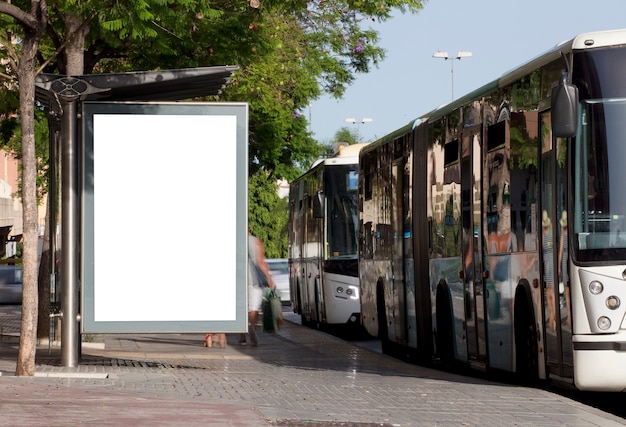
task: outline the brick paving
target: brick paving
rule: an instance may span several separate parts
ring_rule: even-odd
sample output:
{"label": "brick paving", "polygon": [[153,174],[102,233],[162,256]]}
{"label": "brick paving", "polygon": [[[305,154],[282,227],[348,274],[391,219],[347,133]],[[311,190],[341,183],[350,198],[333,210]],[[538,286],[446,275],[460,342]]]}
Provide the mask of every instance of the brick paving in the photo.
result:
{"label": "brick paving", "polygon": [[94,338],[105,348],[83,348],[80,365],[72,369],[61,365],[59,348],[39,348],[35,378],[13,377],[19,337],[6,333],[10,328],[6,316],[0,316],[6,332],[0,338],[0,415],[0,425],[64,425],[87,422],[97,425],[160,425],[261,426],[265,425],[296,426],[503,426],[623,426],[626,420],[545,390],[492,382],[478,378],[461,376],[407,363],[315,330],[300,326],[291,315],[279,333],[259,333],[259,347],[238,346],[236,333],[228,337],[229,345],[226,349],[201,347],[201,334],[162,334],[98,335]]}

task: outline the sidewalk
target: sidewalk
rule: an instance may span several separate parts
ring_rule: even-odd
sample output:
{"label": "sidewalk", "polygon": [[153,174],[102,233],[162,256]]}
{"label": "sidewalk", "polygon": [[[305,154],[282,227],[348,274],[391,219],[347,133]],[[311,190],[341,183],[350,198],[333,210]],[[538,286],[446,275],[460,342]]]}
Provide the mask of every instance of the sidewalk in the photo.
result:
{"label": "sidewalk", "polygon": [[79,367],[62,367],[60,347],[40,347],[37,352],[36,373],[34,378],[14,376],[19,340],[16,336],[0,336],[0,386],[2,397],[0,401],[0,426],[62,426],[87,423],[97,426],[192,426],[241,427],[270,425],[265,416],[253,405],[231,401],[207,400],[199,393],[176,392],[177,382],[172,374],[174,370],[183,368],[181,362],[187,359],[197,360],[238,358],[235,349],[202,348],[200,336],[175,334],[169,335],[97,336],[97,343],[84,343]]}
{"label": "sidewalk", "polygon": [[[282,408],[280,399],[272,398],[270,386],[264,381],[265,364],[282,360],[281,365],[294,358],[309,359],[310,355],[296,356],[308,352],[301,345],[289,341],[290,329],[300,328],[291,312],[291,324],[288,320],[280,333],[259,332],[259,347],[238,345],[238,334],[229,335],[227,348],[202,347],[203,334],[144,334],[96,335],[93,343],[83,343],[81,361],[77,367],[63,367],[59,346],[39,346],[37,353],[35,377],[14,377],[19,343],[19,322],[0,316],[0,326],[4,335],[0,336],[0,388],[2,392],[0,403],[0,425],[47,426],[89,423],[94,425],[179,426],[265,426],[269,425],[310,426],[312,420],[321,419],[313,425],[324,426],[355,425],[362,427],[386,425],[379,423],[340,423],[317,411]],[[341,340],[310,330],[320,338],[342,344]]]}
{"label": "sidewalk", "polygon": [[288,317],[283,328],[279,333],[259,333],[259,347],[237,345],[238,335],[230,335],[227,349],[202,347],[202,334],[144,334],[95,336],[105,348],[83,348],[81,363],[75,368],[62,367],[59,348],[40,348],[37,355],[36,378],[13,377],[17,355],[17,337],[2,336],[0,342],[0,425],[46,426],[89,423],[93,425],[176,426],[332,426],[385,427],[396,426],[498,426],[502,425],[599,426],[616,426],[625,424],[622,419],[544,390],[506,385],[411,365],[320,332],[299,325]]}

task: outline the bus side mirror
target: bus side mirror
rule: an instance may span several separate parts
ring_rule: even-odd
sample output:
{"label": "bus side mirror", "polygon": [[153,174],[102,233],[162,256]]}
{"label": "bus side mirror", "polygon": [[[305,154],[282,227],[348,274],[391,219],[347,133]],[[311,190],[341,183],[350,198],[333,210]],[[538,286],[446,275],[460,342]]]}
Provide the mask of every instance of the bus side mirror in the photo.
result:
{"label": "bus side mirror", "polygon": [[553,136],[565,138],[573,137],[576,135],[578,124],[578,113],[577,111],[579,99],[578,88],[574,85],[567,83],[567,74],[563,71],[561,81],[558,86],[552,88],[551,105],[551,123]]}
{"label": "bus side mirror", "polygon": [[317,191],[313,199],[313,217],[316,218],[323,218],[324,216],[324,202],[325,198],[323,192],[321,191]]}

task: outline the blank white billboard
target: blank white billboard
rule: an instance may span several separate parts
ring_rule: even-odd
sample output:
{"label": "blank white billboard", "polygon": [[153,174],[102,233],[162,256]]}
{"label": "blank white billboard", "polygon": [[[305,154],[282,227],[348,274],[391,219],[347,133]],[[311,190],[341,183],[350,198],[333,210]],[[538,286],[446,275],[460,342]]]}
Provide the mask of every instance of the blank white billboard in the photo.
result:
{"label": "blank white billboard", "polygon": [[83,105],[83,123],[85,147],[83,183],[83,296],[82,330],[87,333],[122,332],[241,332],[247,328],[246,292],[247,268],[247,105],[239,103],[94,103]]}

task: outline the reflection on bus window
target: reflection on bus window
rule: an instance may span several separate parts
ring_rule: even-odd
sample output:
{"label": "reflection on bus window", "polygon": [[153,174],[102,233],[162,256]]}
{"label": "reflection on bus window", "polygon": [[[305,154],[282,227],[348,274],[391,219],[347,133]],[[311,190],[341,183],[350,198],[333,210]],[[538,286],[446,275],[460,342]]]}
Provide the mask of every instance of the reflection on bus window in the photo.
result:
{"label": "reflection on bus window", "polygon": [[328,217],[328,231],[327,240],[329,244],[328,259],[357,259],[357,204],[358,176],[354,165],[326,169],[325,186],[326,206]]}
{"label": "reflection on bus window", "polygon": [[588,100],[584,103],[581,121],[582,128],[581,137],[576,139],[575,154],[576,171],[573,175],[575,180],[574,221],[574,243],[573,254],[580,261],[607,261],[626,260],[626,221],[626,193],[621,186],[611,186],[610,183],[626,183],[626,170],[621,159],[626,158],[626,147],[623,142],[626,138],[626,121],[622,120],[626,113],[626,99],[611,99],[609,100]]}

